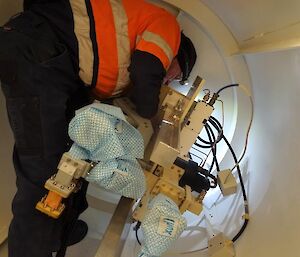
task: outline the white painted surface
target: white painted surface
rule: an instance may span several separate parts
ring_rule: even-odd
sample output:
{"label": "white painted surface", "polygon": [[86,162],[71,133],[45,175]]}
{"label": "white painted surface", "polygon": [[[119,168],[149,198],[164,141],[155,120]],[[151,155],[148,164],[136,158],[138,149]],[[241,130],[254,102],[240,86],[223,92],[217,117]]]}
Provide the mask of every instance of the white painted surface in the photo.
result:
{"label": "white painted surface", "polygon": [[300,17],[299,13],[300,7],[300,2],[297,0],[288,0],[284,1],[272,0],[254,0],[250,1],[230,0],[223,1],[213,0],[202,0],[202,2],[210,8],[213,12],[219,16],[222,20],[230,29],[230,30],[239,43],[242,43],[246,40],[248,40],[252,37],[261,33],[270,32],[283,29],[289,26],[300,22]]}
{"label": "white painted surface", "polygon": [[206,0],[201,1],[206,5],[220,18],[233,34],[238,43],[240,49],[239,52],[242,53],[270,51],[298,47],[300,46],[300,17],[299,13],[300,7],[300,2],[296,0],[279,1],[277,0],[266,0],[262,1],[258,0],[250,1],[228,0],[229,1]]}
{"label": "white painted surface", "polygon": [[178,0],[161,0],[168,3],[182,10],[200,23],[204,31],[210,33],[210,37],[221,47],[223,52],[227,55],[238,52],[239,48],[237,43],[235,39],[232,35],[230,31],[217,15],[211,11],[208,7],[199,0],[190,0],[186,1]]}
{"label": "white painted surface", "polygon": [[300,141],[299,135],[300,119],[298,112],[300,105],[299,97],[300,93],[300,49],[281,52],[246,56],[254,86],[253,90],[255,102],[255,118],[251,138],[249,153],[250,205],[251,211],[251,222],[245,234],[237,246],[237,256],[248,257],[252,256],[261,257],[266,256],[279,257],[283,256],[300,257],[299,247],[300,225],[299,219],[300,207],[300,189],[299,185],[300,173],[299,157]]}

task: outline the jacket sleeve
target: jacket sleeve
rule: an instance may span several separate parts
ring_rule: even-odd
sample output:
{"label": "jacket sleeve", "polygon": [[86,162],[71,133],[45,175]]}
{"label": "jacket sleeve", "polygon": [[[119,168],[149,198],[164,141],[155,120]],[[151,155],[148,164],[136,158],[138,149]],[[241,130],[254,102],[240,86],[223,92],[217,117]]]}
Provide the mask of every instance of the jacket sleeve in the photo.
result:
{"label": "jacket sleeve", "polygon": [[136,110],[139,115],[145,118],[152,118],[156,113],[158,108],[159,100],[159,95],[162,82],[165,75],[165,70],[160,60],[155,56],[147,52],[136,50],[132,56],[131,64],[129,69],[130,73],[130,78],[133,85],[131,93],[131,98],[133,102],[136,106]]}
{"label": "jacket sleeve", "polygon": [[178,23],[175,17],[166,11],[162,11],[160,17],[154,17],[151,21],[140,35],[140,37],[137,42],[136,50],[144,51],[152,54],[159,58],[163,65],[166,70],[167,70],[171,63],[174,57],[177,55],[180,44],[180,28]]}

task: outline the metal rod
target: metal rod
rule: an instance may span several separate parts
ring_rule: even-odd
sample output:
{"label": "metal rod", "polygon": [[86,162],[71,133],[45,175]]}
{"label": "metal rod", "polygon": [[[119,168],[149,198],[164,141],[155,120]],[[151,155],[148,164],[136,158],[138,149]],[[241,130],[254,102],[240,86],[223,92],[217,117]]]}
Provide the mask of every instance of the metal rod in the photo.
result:
{"label": "metal rod", "polygon": [[133,199],[122,197],[121,198],[117,206],[109,224],[104,235],[102,241],[101,239],[100,245],[96,253],[95,257],[118,257],[121,255],[124,244],[129,232],[129,230],[131,223],[131,213],[132,207],[135,201]]}

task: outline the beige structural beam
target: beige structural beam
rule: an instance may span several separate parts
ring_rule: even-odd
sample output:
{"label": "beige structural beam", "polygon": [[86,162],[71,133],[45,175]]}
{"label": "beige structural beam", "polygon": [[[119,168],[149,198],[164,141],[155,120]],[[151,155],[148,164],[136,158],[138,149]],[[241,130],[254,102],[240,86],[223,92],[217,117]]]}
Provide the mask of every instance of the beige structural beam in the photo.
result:
{"label": "beige structural beam", "polygon": [[292,24],[283,27],[274,31],[270,31],[259,33],[248,39],[244,40],[244,42],[240,44],[240,49],[239,53],[248,53],[265,52],[283,50],[298,47],[300,47],[300,22]]}

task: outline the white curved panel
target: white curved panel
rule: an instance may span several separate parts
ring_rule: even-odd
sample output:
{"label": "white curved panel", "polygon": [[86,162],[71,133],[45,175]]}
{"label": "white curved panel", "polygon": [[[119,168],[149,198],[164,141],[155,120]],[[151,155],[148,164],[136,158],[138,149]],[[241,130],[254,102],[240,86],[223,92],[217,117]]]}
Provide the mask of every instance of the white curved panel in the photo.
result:
{"label": "white curved panel", "polygon": [[202,0],[211,10],[221,18],[224,23],[228,26],[239,43],[241,43],[261,33],[274,31],[282,29],[290,25],[300,22],[300,16],[299,12],[300,8],[300,2],[296,0],[276,1],[278,0],[263,0],[265,1],[257,0],[248,1],[232,0],[223,1],[213,0]]}
{"label": "white curved panel", "polygon": [[224,23],[231,31],[238,42],[240,48],[240,52],[251,52],[272,51],[296,47],[300,46],[300,2],[297,0],[288,0],[286,1],[270,0],[259,1],[261,0],[248,1],[230,0],[226,1],[208,0],[201,1],[206,4],[215,14],[219,16]]}
{"label": "white curved panel", "polygon": [[192,17],[199,22],[205,31],[209,33],[212,38],[218,45],[226,55],[230,55],[239,51],[239,48],[236,41],[231,33],[221,20],[205,5],[201,1],[197,0],[190,0],[186,1],[180,0],[163,0],[163,1],[173,5],[187,13]]}
{"label": "white curved panel", "polygon": [[296,0],[281,1],[273,0],[261,1],[257,0],[253,1],[243,1],[233,0],[220,2],[215,0],[191,0],[187,1],[173,0],[165,0],[163,1],[171,4],[184,11],[200,22],[204,29],[210,33],[214,41],[222,47],[222,51],[227,55],[253,52],[274,51],[296,47],[300,46],[300,17],[299,13],[300,7],[300,2]]}
{"label": "white curved panel", "polygon": [[298,113],[300,106],[299,98],[300,92],[299,82],[300,78],[300,49],[272,53],[247,55],[247,61],[253,82],[253,92],[255,100],[255,116],[249,150],[250,157],[249,162],[249,178],[251,182],[250,187],[250,200],[251,220],[246,232],[237,245],[237,256],[250,257],[250,256],[263,257],[268,256],[279,257],[283,255],[291,257],[300,257],[299,246],[300,224],[299,220],[300,206],[300,192],[299,181],[300,177],[299,154],[300,145],[299,130],[300,119]]}

